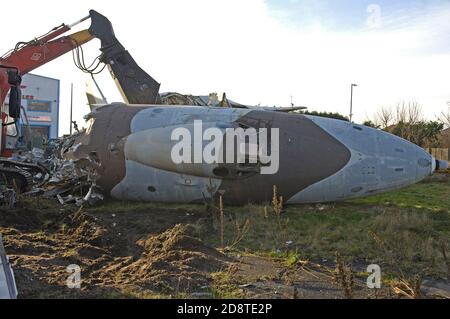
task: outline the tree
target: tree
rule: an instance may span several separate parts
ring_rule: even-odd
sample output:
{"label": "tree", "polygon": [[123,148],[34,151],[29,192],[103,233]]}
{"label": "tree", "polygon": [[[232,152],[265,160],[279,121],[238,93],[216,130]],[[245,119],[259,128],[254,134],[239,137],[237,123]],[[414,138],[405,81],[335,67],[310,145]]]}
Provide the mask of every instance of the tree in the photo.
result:
{"label": "tree", "polygon": [[435,121],[431,121],[427,122],[423,121],[420,121],[415,123],[407,123],[401,122],[396,125],[393,129],[392,133],[410,141],[413,143],[422,147],[438,147],[439,137],[441,132],[445,124]]}
{"label": "tree", "polygon": [[[449,110],[446,112],[443,111],[439,117],[438,119],[448,128],[450,127],[450,107]],[[450,105],[450,102],[449,103]]]}
{"label": "tree", "polygon": [[384,130],[410,141],[413,143],[422,147],[437,147],[439,143],[439,137],[444,125],[441,121],[426,121],[423,117],[422,108],[420,104],[414,101],[410,102],[401,102],[397,104],[395,108],[385,107],[381,108],[377,113],[375,123]]}
{"label": "tree", "polygon": [[365,126],[377,129],[380,129],[380,126],[374,123],[370,120],[366,120],[363,124]]}
{"label": "tree", "polygon": [[380,108],[375,116],[375,125],[385,130],[391,125],[392,125],[395,118],[394,114],[391,108],[389,107],[383,107],[381,108]]}

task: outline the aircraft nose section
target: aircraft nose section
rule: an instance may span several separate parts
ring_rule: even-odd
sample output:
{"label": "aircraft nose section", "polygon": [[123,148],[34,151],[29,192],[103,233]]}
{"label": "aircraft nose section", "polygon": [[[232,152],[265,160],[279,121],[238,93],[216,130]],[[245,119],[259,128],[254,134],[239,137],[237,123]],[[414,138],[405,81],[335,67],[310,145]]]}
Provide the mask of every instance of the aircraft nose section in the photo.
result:
{"label": "aircraft nose section", "polygon": [[413,145],[416,149],[416,157],[414,163],[415,161],[416,169],[416,181],[420,181],[429,176],[433,174],[436,168],[436,160],[427,152],[423,149],[418,146],[414,145]]}
{"label": "aircraft nose section", "polygon": [[408,141],[388,133],[381,131],[373,131],[374,136],[376,136],[377,151],[375,153],[380,166],[379,175],[379,180],[381,189],[391,189],[403,187],[413,184],[422,180],[433,173],[435,169],[435,161],[431,155],[422,148]]}

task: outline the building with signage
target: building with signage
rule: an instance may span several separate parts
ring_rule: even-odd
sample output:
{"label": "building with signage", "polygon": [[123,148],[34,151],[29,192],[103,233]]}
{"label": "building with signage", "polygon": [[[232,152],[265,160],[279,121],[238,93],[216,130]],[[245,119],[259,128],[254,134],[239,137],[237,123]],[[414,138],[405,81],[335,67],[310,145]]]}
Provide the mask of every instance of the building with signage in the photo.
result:
{"label": "building with signage", "polygon": [[22,113],[22,117],[20,127],[22,134],[27,140],[27,146],[33,148],[35,147],[40,148],[50,139],[57,138],[59,127],[59,117],[60,81],[56,79],[46,77],[33,74],[27,74],[23,76],[22,85],[22,105],[25,112]]}

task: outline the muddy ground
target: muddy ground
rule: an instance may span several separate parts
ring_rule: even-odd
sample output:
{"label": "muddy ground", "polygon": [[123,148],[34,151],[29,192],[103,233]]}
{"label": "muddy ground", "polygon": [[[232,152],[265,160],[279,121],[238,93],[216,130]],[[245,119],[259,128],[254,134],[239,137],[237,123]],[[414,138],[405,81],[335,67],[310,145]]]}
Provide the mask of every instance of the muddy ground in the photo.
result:
{"label": "muddy ground", "polygon": [[[6,248],[14,268],[20,298],[204,298],[223,297],[228,292],[224,297],[273,298],[334,298],[345,297],[344,291],[321,271],[316,269],[309,272],[287,267],[280,261],[272,258],[226,254],[207,246],[196,238],[196,229],[208,226],[208,215],[203,211],[187,211],[183,209],[147,209],[122,213],[96,213],[74,208],[45,207],[41,209],[20,208],[0,211],[0,230],[3,234]],[[68,289],[67,284],[69,264],[81,266],[81,289]],[[366,297],[370,292],[358,289],[355,297]]]}
{"label": "muddy ground", "polygon": [[[148,205],[134,206],[130,209],[122,205],[117,208],[111,203],[104,208],[82,208],[62,206],[54,202],[39,200],[24,200],[16,209],[0,210],[0,231],[4,237],[5,247],[14,268],[20,298],[293,298],[396,298],[400,296],[391,289],[369,290],[366,285],[365,265],[353,265],[352,271],[346,271],[345,265],[338,265],[335,261],[315,263],[310,261],[290,260],[288,254],[286,258],[264,256],[230,250],[221,251],[205,244],[208,235],[217,232],[210,212],[201,205],[195,206]],[[72,264],[81,268],[81,288],[72,289],[67,288],[67,281],[70,274],[66,268]],[[432,297],[426,294],[421,297]]]}

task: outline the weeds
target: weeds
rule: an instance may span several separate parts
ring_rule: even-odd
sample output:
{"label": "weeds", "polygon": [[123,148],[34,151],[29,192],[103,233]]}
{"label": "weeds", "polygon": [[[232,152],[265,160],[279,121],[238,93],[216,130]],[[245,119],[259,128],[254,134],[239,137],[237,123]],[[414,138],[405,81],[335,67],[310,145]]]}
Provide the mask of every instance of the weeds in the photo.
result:
{"label": "weeds", "polygon": [[235,222],[235,234],[234,238],[232,242],[227,248],[229,250],[233,250],[244,238],[250,229],[250,219],[246,219],[244,223],[241,226],[237,220]]}
{"label": "weeds", "polygon": [[283,198],[281,195],[279,198],[278,193],[277,187],[275,184],[273,187],[273,194],[272,203],[273,209],[278,218],[282,216],[281,215],[283,210]]}
{"label": "weeds", "polygon": [[406,297],[410,299],[421,299],[422,295],[421,293],[422,279],[419,275],[418,275],[411,279],[402,279],[397,282],[393,283],[392,286],[393,291],[397,296],[401,296]]}
{"label": "weeds", "polygon": [[296,252],[294,253],[288,253],[288,256],[286,258],[286,263],[288,267],[292,267],[296,266],[299,262],[300,261],[300,257],[298,253]]}
{"label": "weeds", "polygon": [[350,264],[346,264],[339,253],[336,253],[336,267],[334,273],[334,278],[335,283],[339,285],[344,291],[345,298],[349,299],[353,299],[355,286],[354,273]]}
{"label": "weeds", "polygon": [[212,278],[213,282],[211,288],[211,292],[214,298],[221,299],[238,299],[244,297],[244,293],[239,287],[236,281],[233,279],[238,269],[235,265],[230,265],[226,271],[217,272],[212,274]]}
{"label": "weeds", "polygon": [[444,259],[444,261],[447,267],[447,279],[450,283],[450,261],[448,258],[447,253],[448,247],[446,242],[442,241],[441,242],[441,252]]}
{"label": "weeds", "polygon": [[263,210],[264,219],[269,219],[269,215],[267,206],[265,206],[264,205]]}
{"label": "weeds", "polygon": [[282,215],[284,208],[284,202],[283,197],[278,195],[278,189],[276,185],[274,184],[273,189],[272,208],[275,215],[277,227],[278,228],[275,232],[275,240],[279,250],[283,247],[287,248],[286,249],[286,253],[288,253],[289,248],[287,243],[289,238],[288,233],[288,229],[289,219],[283,219]]}
{"label": "weeds", "polygon": [[64,223],[60,225],[60,230],[62,234],[66,234],[68,229],[68,225]]}
{"label": "weeds", "polygon": [[[234,222],[233,227],[233,235],[231,240],[227,242],[226,237],[225,239],[227,225],[226,220],[226,211],[224,205],[223,194],[221,194],[218,199],[219,201],[218,206],[213,203],[208,205],[209,209],[213,214],[218,221],[219,225],[219,236],[220,246],[222,250],[227,250],[229,251],[235,249],[241,242],[249,231],[251,225],[250,218],[246,218],[243,222],[239,222],[237,218],[230,219],[230,221]],[[213,228],[217,231],[217,226]],[[213,224],[214,226],[214,219]]]}
{"label": "weeds", "polygon": [[223,197],[224,196],[220,195],[219,202],[220,224],[220,228],[221,244],[221,248],[224,249],[224,212],[223,201]]}

